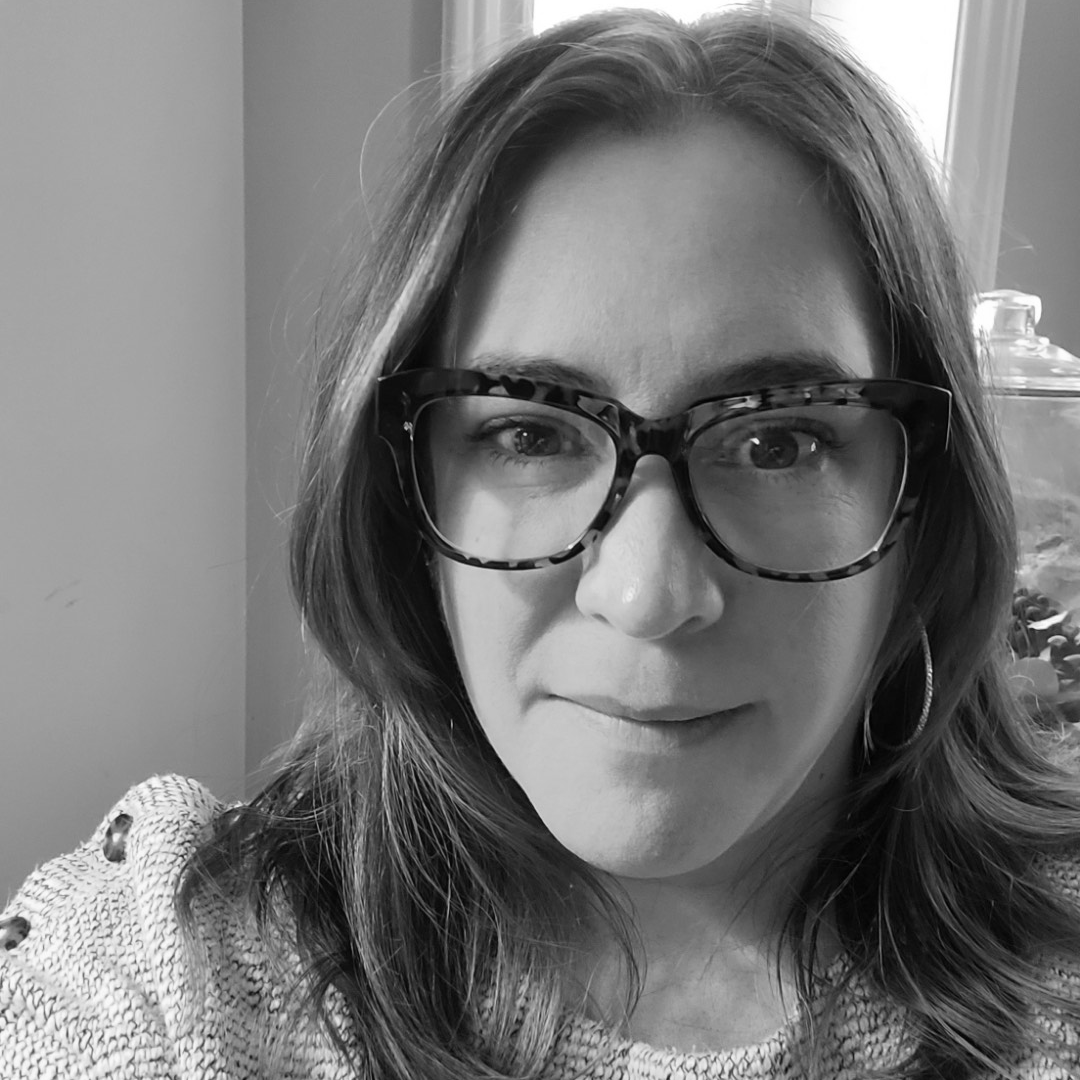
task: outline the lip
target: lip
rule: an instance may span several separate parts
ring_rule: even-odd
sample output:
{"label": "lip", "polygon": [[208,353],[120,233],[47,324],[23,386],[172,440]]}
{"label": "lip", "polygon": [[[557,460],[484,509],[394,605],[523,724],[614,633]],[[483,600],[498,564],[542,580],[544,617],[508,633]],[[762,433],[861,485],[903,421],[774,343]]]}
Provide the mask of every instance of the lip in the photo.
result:
{"label": "lip", "polygon": [[589,694],[560,696],[555,696],[611,718],[644,725],[659,724],[685,724],[703,720],[717,719],[725,715],[733,714],[744,706],[739,705],[712,707],[704,704],[688,703],[672,703],[652,705],[629,703],[610,696]]}
{"label": "lip", "polygon": [[699,706],[669,705],[646,708],[603,696],[576,696],[572,697],[552,696],[548,701],[563,707],[559,712],[574,725],[584,725],[583,730],[590,730],[615,752],[646,756],[650,758],[676,756],[681,757],[689,752],[699,752],[730,729],[732,725],[749,715],[752,705],[743,705],[706,712]]}

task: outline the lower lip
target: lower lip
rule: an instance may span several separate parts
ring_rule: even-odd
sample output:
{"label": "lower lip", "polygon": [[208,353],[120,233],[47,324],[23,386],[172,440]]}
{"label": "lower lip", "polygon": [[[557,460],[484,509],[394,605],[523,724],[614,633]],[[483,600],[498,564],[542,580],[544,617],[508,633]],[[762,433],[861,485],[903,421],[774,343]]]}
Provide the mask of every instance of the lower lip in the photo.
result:
{"label": "lower lip", "polygon": [[608,714],[571,701],[588,722],[608,735],[614,735],[631,748],[645,752],[657,753],[678,751],[697,747],[725,731],[736,721],[747,714],[751,707],[745,706],[683,721],[666,721],[646,722]]}

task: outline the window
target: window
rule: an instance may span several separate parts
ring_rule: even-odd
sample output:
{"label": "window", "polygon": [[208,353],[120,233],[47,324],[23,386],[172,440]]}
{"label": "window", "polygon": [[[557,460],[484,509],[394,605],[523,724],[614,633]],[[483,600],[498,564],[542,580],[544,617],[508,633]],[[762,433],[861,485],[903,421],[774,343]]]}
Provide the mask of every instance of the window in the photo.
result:
{"label": "window", "polygon": [[[532,31],[538,33],[558,23],[575,17],[588,11],[639,5],[617,4],[606,4],[591,0],[533,0]],[[661,0],[657,3],[640,5],[661,10],[682,21],[691,21],[703,15],[732,4],[716,0]]]}
{"label": "window", "polygon": [[[912,118],[933,159],[940,164],[959,227],[965,235],[978,286],[983,289],[993,288],[1025,0],[826,0],[757,0],[764,8],[781,9],[817,20],[845,38],[854,52],[891,87]],[[451,80],[460,79],[511,41],[588,11],[629,5],[598,0],[444,0],[444,61]],[[653,6],[686,21],[729,5],[733,0],[657,0]]]}
{"label": "window", "polygon": [[[789,1],[781,6],[819,21],[845,38],[855,53],[888,83],[909,112],[933,157],[940,162],[944,159],[952,71],[960,0],[906,0],[902,5],[858,0],[810,0],[800,4]],[[532,31],[537,32],[588,11],[625,5],[599,3],[595,0],[533,0]],[[659,0],[652,6],[686,22],[729,5],[713,0]]]}

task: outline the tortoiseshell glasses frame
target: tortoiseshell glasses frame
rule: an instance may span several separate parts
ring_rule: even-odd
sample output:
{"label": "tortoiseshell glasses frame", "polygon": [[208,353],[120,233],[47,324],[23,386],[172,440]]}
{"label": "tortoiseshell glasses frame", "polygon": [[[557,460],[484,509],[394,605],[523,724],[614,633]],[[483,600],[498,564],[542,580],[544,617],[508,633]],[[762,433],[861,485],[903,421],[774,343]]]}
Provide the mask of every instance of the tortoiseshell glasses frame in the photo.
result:
{"label": "tortoiseshell glasses frame", "polygon": [[[626,494],[637,462],[645,455],[659,455],[669,462],[685,511],[707,547],[723,561],[749,575],[787,582],[822,582],[855,576],[879,562],[895,545],[922,492],[929,464],[947,450],[952,396],[949,390],[906,380],[880,379],[795,383],[698,401],[685,411],[658,419],[644,419],[613,398],[570,386],[462,369],[411,369],[379,378],[377,391],[378,431],[393,453],[401,493],[423,537],[444,556],[468,565],[499,570],[524,570],[552,566],[574,558],[604,532]],[[688,459],[696,436],[721,421],[795,407],[824,405],[887,411],[905,430],[906,458],[902,482],[887,524],[871,547],[846,565],[800,572],[759,565],[732,550],[712,528],[694,493]],[[481,558],[452,546],[438,531],[424,504],[417,464],[416,419],[421,410],[439,398],[492,397],[542,404],[583,418],[602,427],[614,442],[616,458],[611,482],[601,505],[586,527],[564,548],[540,558],[506,560]]]}

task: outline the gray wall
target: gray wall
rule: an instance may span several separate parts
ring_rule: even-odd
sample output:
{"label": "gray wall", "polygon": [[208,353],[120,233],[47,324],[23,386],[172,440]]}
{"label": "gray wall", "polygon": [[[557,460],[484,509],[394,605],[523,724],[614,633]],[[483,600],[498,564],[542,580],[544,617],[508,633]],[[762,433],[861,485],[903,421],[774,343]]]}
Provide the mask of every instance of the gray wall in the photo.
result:
{"label": "gray wall", "polygon": [[1027,0],[1005,195],[997,287],[1017,288],[1042,296],[1043,313],[1038,332],[1080,356],[1080,4],[1075,0]]}
{"label": "gray wall", "polygon": [[226,799],[244,795],[246,772],[295,727],[304,687],[297,625],[285,588],[282,520],[292,500],[294,427],[301,395],[300,359],[324,277],[352,233],[364,236],[359,174],[361,145],[385,105],[364,150],[365,183],[376,184],[406,123],[409,83],[438,64],[441,0],[164,0],[149,5],[128,0],[2,0],[0,14],[0,507],[0,718],[6,748],[0,759],[0,905],[36,863],[78,844],[129,785],[159,771],[192,774]]}
{"label": "gray wall", "polygon": [[179,771],[196,776],[226,796],[241,793],[244,767],[245,387],[241,22],[240,0],[186,0],[147,4],[120,0],[6,0],[0,6],[0,702],[4,749],[0,757],[0,903],[37,862],[82,840],[128,785],[154,772]]}

